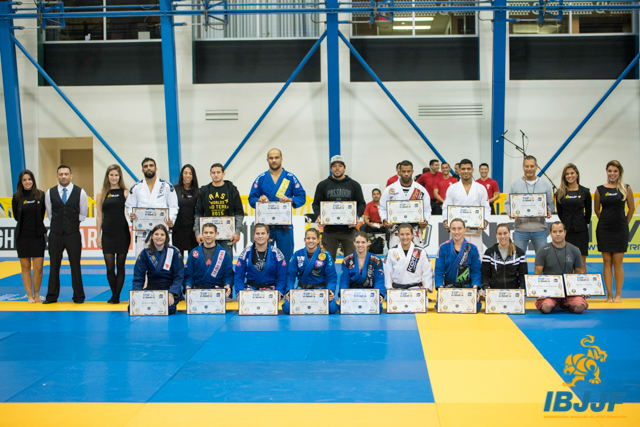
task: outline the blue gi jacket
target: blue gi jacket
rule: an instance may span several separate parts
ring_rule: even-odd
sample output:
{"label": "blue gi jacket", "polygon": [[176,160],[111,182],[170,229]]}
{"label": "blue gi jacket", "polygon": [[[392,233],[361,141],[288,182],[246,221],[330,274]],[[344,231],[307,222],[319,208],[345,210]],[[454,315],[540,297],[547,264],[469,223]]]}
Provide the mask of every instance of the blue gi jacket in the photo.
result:
{"label": "blue gi jacket", "polygon": [[[454,285],[453,287],[466,287],[470,288],[474,286],[482,288],[481,277],[481,264],[477,247],[464,239],[459,254],[455,252],[453,240],[450,240],[442,244],[439,249],[435,269],[435,288],[443,286]],[[455,286],[458,280],[458,270],[466,253],[466,258],[462,264],[469,266],[470,282],[468,285]],[[470,247],[467,254],[465,247]]]}
{"label": "blue gi jacket", "polygon": [[303,206],[306,202],[306,193],[299,181],[292,173],[288,172],[283,168],[282,172],[278,180],[278,182],[274,183],[268,170],[258,176],[252,186],[249,196],[249,203],[254,209],[258,200],[262,195],[266,195],[271,202],[278,202],[280,197],[275,197],[281,187],[285,188],[284,196],[291,198],[293,200],[292,207],[297,208]]}
{"label": "blue gi jacket", "polygon": [[252,254],[254,250],[254,244],[251,244],[242,251],[238,257],[236,265],[234,283],[236,296],[240,290],[245,290],[247,284],[256,287],[251,283],[262,285],[266,287],[273,286],[281,293],[285,294],[287,275],[287,264],[282,252],[270,244],[268,245],[267,252],[266,266],[261,272],[256,269],[252,263]]}
{"label": "blue gi jacket", "polygon": [[216,250],[209,266],[207,266],[203,249],[203,243],[190,252],[188,257],[184,280],[184,285],[193,288],[206,289],[221,288],[229,284],[233,289],[234,281],[233,263],[227,251],[218,244],[216,246]]}
{"label": "blue gi jacket", "polygon": [[326,288],[330,290],[335,294],[336,293],[337,277],[333,260],[330,254],[326,251],[322,251],[318,245],[310,261],[308,258],[306,247],[295,252],[292,257],[289,264],[286,291],[296,288],[296,278],[300,282],[309,285],[318,285],[326,282]]}
{"label": "blue gi jacket", "polygon": [[365,288],[374,288],[379,290],[381,296],[386,296],[384,272],[382,261],[377,256],[367,252],[362,273],[359,269],[359,261],[356,253],[346,256],[342,263],[342,272],[340,278],[340,289],[354,288],[358,289]]}
{"label": "blue gi jacket", "polygon": [[180,251],[175,246],[167,245],[164,250],[160,252],[156,251],[153,255],[149,255],[149,249],[144,249],[139,255],[136,261],[132,286],[132,290],[143,290],[146,275],[147,281],[147,290],[167,290],[176,296],[180,296],[184,275],[184,268],[183,257]]}

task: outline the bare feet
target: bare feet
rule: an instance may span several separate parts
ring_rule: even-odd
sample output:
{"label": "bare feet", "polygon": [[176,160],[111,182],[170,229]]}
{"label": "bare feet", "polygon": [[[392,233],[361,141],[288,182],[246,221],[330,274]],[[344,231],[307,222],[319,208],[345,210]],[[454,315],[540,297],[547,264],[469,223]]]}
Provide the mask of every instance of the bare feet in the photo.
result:
{"label": "bare feet", "polygon": [[616,296],[614,300],[612,301],[615,303],[622,303],[622,299],[621,296]]}
{"label": "bare feet", "polygon": [[43,300],[40,298],[42,298],[39,294],[35,294],[37,295],[34,295],[34,298],[35,302],[39,303]]}
{"label": "bare feet", "polygon": [[28,303],[35,303],[38,301],[35,298],[29,295],[28,296]]}
{"label": "bare feet", "polygon": [[614,301],[614,299],[612,298],[607,298],[606,303],[613,303]]}

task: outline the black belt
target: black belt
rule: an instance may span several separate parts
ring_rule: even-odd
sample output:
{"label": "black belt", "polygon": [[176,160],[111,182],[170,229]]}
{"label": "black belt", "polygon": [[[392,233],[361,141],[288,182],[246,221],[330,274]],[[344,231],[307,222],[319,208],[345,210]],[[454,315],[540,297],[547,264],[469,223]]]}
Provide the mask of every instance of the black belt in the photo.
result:
{"label": "black belt", "polygon": [[421,283],[407,284],[400,284],[392,283],[392,287],[395,289],[409,289],[413,287],[421,287]]}
{"label": "black belt", "polygon": [[301,289],[314,289],[323,288],[323,289],[327,287],[327,283],[326,281],[321,283],[313,284],[307,284],[299,281],[297,286]]}
{"label": "black belt", "polygon": [[192,287],[192,289],[201,289],[205,290],[210,289],[221,289],[224,288],[218,285],[211,287],[205,287],[205,285],[199,284],[194,284]]}
{"label": "black belt", "polygon": [[263,284],[259,284],[252,282],[247,282],[245,286],[249,286],[255,289],[256,290],[275,290],[275,285]]}

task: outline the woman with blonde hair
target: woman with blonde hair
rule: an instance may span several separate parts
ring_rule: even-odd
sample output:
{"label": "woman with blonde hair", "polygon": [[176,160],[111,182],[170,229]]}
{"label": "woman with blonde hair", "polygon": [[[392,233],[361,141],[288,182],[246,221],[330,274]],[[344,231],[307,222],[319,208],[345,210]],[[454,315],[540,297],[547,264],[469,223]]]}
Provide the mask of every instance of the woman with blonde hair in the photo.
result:
{"label": "woman with blonde hair", "polygon": [[589,189],[580,185],[580,175],[577,167],[573,164],[569,162],[564,168],[562,173],[561,184],[556,194],[556,208],[560,221],[564,224],[566,232],[566,241],[578,247],[581,253],[583,265],[586,265],[586,257],[588,256],[589,234],[589,226],[592,214],[592,201],[591,194]]}
{"label": "woman with blonde hair", "polygon": [[[629,185],[625,185],[623,177],[625,171],[618,160],[612,160],[606,165],[607,183],[598,187],[594,197],[594,210],[598,220],[596,235],[598,249],[603,255],[603,272],[604,280],[607,291],[607,302],[621,303],[621,293],[624,281],[623,260],[624,254],[627,250],[629,241],[629,224],[633,216],[635,209],[633,191]],[[614,276],[616,287],[615,299],[613,295],[613,282]],[[625,204],[629,208],[625,215]]]}
{"label": "woman with blonde hair", "polygon": [[[96,195],[96,214],[97,246],[102,249],[107,271],[107,277],[112,294],[107,303],[114,304],[119,304],[125,277],[125,264],[131,241],[131,235],[125,212],[125,202],[130,192],[125,187],[121,167],[115,164],[108,167],[105,176],[102,189]],[[116,269],[116,253],[117,255],[117,272]]]}
{"label": "woman with blonde hair", "polygon": [[507,223],[501,223],[496,228],[497,243],[485,251],[482,261],[482,287],[484,290],[489,289],[512,289],[525,288],[524,275],[528,274],[528,270],[527,263],[524,251],[516,246],[511,239],[511,232]]}

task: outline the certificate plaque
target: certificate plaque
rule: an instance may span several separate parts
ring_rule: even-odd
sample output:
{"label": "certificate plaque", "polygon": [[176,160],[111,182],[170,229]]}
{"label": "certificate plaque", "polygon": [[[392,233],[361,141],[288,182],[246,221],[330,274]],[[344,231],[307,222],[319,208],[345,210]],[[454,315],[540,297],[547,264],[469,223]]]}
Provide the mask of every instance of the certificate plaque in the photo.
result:
{"label": "certificate plaque", "polygon": [[485,312],[488,314],[525,314],[525,291],[522,289],[487,289],[485,299]]}
{"label": "certificate plaque", "polygon": [[168,315],[168,291],[130,291],[129,314],[133,316],[148,316]]}
{"label": "certificate plaque", "polygon": [[426,289],[389,289],[386,291],[387,301],[387,313],[426,313],[428,306],[428,301],[426,291]]}
{"label": "certificate plaque", "polygon": [[561,298],[565,296],[563,278],[561,275],[525,275],[525,284],[527,297],[534,297]]}
{"label": "certificate plaque", "polygon": [[457,218],[463,220],[467,228],[471,228],[475,229],[482,228],[485,220],[484,215],[484,208],[475,206],[448,206],[447,222],[450,224],[452,220]]}
{"label": "certificate plaque", "polygon": [[329,291],[326,289],[292,289],[289,294],[290,304],[290,314],[296,315],[309,314],[329,314]]}
{"label": "certificate plaque", "polygon": [[378,289],[343,289],[341,292],[341,301],[340,310],[341,314],[380,314],[380,298]]}
{"label": "certificate plaque", "polygon": [[218,235],[216,240],[229,240],[231,239],[235,229],[235,217],[204,217],[200,219],[200,233],[202,233],[203,228],[204,224],[209,223],[216,225]]}
{"label": "certificate plaque", "polygon": [[477,312],[477,290],[466,288],[440,288],[438,291],[438,313],[466,313],[471,314]]}
{"label": "certificate plaque", "polygon": [[587,295],[600,296],[605,295],[605,293],[602,281],[602,276],[599,274],[565,274],[564,276],[567,296],[578,296]]}
{"label": "certificate plaque", "polygon": [[547,207],[546,194],[510,194],[510,200],[511,216],[515,218],[546,217],[547,213]]}
{"label": "certificate plaque", "polygon": [[133,224],[133,231],[150,231],[157,225],[161,224],[167,226],[167,222],[169,219],[169,210],[164,208],[133,208],[132,212],[135,213],[136,217]]}
{"label": "certificate plaque", "polygon": [[226,311],[226,304],[225,300],[226,293],[225,289],[187,289],[186,296],[187,310],[187,314],[224,314]]}
{"label": "certificate plaque", "polygon": [[260,291],[240,291],[238,294],[238,299],[239,315],[278,315],[278,291],[274,290],[264,290]]}
{"label": "certificate plaque", "polygon": [[256,202],[255,219],[256,223],[261,223],[271,225],[292,225],[292,207],[291,203],[284,203],[274,202],[264,203]]}
{"label": "certificate plaque", "polygon": [[357,225],[356,202],[348,201],[350,202],[321,202],[321,221],[323,225]]}
{"label": "certificate plaque", "polygon": [[423,202],[422,200],[396,200],[387,202],[387,219],[391,224],[410,223],[419,223],[424,221]]}

